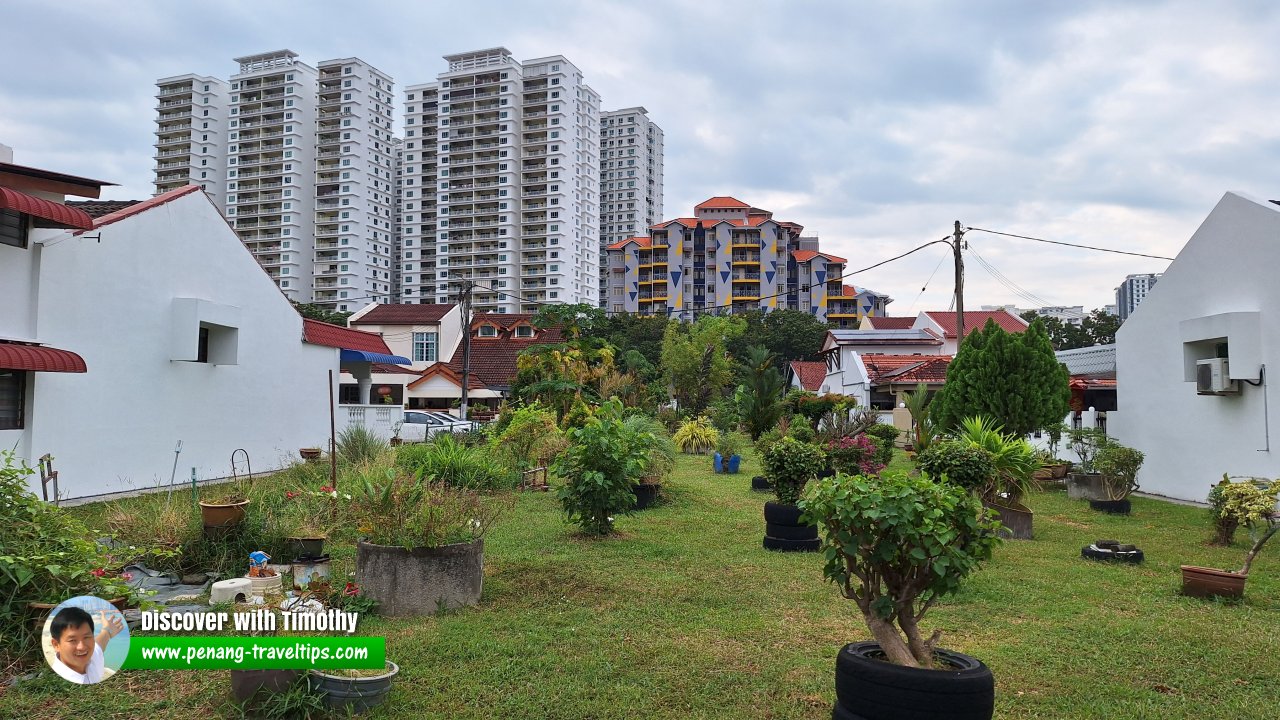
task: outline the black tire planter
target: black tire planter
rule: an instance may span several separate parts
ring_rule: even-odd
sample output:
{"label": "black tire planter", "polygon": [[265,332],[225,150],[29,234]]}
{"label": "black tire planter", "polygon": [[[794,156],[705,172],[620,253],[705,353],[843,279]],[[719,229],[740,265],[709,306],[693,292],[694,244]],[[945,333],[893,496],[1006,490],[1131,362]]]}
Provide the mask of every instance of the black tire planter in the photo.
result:
{"label": "black tire planter", "polygon": [[419,616],[436,614],[442,607],[450,609],[477,604],[482,594],[484,543],[482,539],[469,543],[460,543],[431,548],[419,547],[408,549],[401,547],[358,542],[356,561],[356,582],[363,592],[378,602],[378,614],[386,616]]}
{"label": "black tire planter", "polygon": [[1141,564],[1145,559],[1143,551],[1131,545],[1117,545],[1113,547],[1101,547],[1095,544],[1088,546],[1084,546],[1081,551],[1081,556],[1086,559],[1110,562],[1119,562],[1131,564]]}
{"label": "black tire planter", "polygon": [[642,483],[633,486],[633,490],[636,497],[636,501],[634,507],[635,510],[643,510],[655,504],[659,496],[661,486],[660,483]]}
{"label": "black tire planter", "polygon": [[757,475],[752,478],[752,490],[757,491],[763,491],[768,492],[772,489],[768,479],[764,476]]}
{"label": "black tire planter", "polygon": [[838,702],[833,706],[832,719],[835,720],[866,720],[861,716],[856,714],[846,708]]}
{"label": "black tire planter", "polygon": [[393,680],[400,669],[396,663],[387,661],[388,668],[386,673],[372,677],[344,677],[317,670],[310,670],[309,679],[312,690],[322,695],[328,707],[354,714],[360,714],[380,704],[385,701],[391,689]]}
{"label": "black tire planter", "polygon": [[1131,504],[1130,499],[1126,498],[1121,500],[1089,499],[1091,509],[1109,514],[1126,515],[1130,515],[1131,511]]}
{"label": "black tire planter", "polygon": [[763,540],[763,548],[787,552],[816,552],[820,546],[817,526],[800,524],[801,510],[796,506],[768,500],[764,507],[764,516],[766,523],[766,534]]}
{"label": "black tire planter", "polygon": [[884,660],[883,652],[876,642],[850,643],[841,649],[836,661],[836,686],[837,706],[849,712],[844,716],[869,720],[921,720],[943,718],[958,720],[991,720],[994,710],[994,679],[990,669],[978,659],[957,652],[941,649],[935,650],[935,658],[948,669],[920,669],[895,665]]}

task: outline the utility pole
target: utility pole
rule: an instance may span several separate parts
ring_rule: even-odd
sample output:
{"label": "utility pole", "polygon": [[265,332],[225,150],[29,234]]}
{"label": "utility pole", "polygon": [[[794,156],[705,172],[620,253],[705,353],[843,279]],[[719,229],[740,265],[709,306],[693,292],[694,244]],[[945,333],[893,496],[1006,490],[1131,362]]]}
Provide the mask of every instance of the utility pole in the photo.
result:
{"label": "utility pole", "polygon": [[467,420],[469,415],[468,408],[468,397],[470,366],[470,325],[473,284],[469,279],[463,279],[462,284],[461,299],[460,297],[463,352],[463,362],[461,382],[460,411],[460,419]]}
{"label": "utility pole", "polygon": [[954,237],[953,244],[955,279],[955,300],[957,315],[957,352],[965,337],[963,260],[961,251],[964,232],[961,228],[961,224],[957,219],[954,224]]}

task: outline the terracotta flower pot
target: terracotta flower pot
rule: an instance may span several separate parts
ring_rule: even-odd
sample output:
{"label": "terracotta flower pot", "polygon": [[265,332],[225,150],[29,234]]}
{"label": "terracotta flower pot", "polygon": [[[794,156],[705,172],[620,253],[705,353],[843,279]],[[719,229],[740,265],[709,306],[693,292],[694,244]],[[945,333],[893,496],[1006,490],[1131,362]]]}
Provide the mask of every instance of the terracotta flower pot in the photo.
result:
{"label": "terracotta flower pot", "polygon": [[299,451],[300,456],[305,460],[309,462],[319,460],[322,452],[320,448],[300,448]]}
{"label": "terracotta flower pot", "polygon": [[1234,599],[1242,599],[1248,575],[1208,568],[1182,565],[1181,569],[1183,581],[1183,593],[1189,596],[1206,598],[1215,596]]}
{"label": "terracotta flower pot", "polygon": [[227,528],[241,523],[245,516],[245,508],[250,501],[246,499],[242,501],[233,503],[214,503],[200,502],[202,521],[205,528]]}

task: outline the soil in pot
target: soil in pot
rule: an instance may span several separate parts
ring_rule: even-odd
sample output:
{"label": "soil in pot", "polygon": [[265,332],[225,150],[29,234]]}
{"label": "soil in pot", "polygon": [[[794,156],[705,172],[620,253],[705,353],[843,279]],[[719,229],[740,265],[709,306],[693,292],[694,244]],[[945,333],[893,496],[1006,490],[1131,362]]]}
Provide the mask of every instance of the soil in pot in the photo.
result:
{"label": "soil in pot", "polygon": [[[388,661],[386,671],[346,671],[340,670],[327,671],[311,670],[309,676],[312,689],[324,697],[326,705],[337,710],[354,714],[360,714],[380,704],[385,701],[391,689],[393,680],[400,669],[396,663]],[[366,676],[366,672],[376,673]]]}
{"label": "soil in pot", "polygon": [[1242,599],[1248,575],[1208,568],[1182,565],[1181,569],[1183,584],[1183,594],[1190,596],[1203,598],[1220,597],[1230,599]]}
{"label": "soil in pot", "polygon": [[1131,511],[1130,499],[1126,498],[1121,500],[1091,499],[1089,501],[1091,509],[1110,514],[1129,515]]}
{"label": "soil in pot", "polygon": [[656,503],[660,493],[661,483],[641,483],[632,487],[636,498],[634,510],[642,510],[647,508]]}
{"label": "soil in pot", "polygon": [[764,507],[764,516],[766,528],[763,544],[765,549],[787,552],[814,552],[819,549],[820,543],[817,526],[800,524],[801,511],[797,506],[784,504],[770,500]]}
{"label": "soil in pot", "polygon": [[1001,532],[1001,536],[1008,539],[1029,540],[1033,538],[1033,512],[1028,508],[1020,503],[1006,501],[1001,503],[990,503],[986,505],[1006,529]]}
{"label": "soil in pot", "polygon": [[443,608],[451,609],[476,604],[481,596],[483,581],[483,539],[469,543],[461,543],[429,548],[421,547],[406,549],[402,547],[371,544],[362,541],[357,544],[356,569],[356,584],[371,598],[378,602],[378,613],[387,617],[433,615]]}
{"label": "soil in pot", "polygon": [[989,668],[978,659],[957,652],[941,649],[935,651],[935,660],[941,669],[924,669],[904,667],[887,662],[879,645],[873,642],[859,642],[844,646],[837,657],[836,670],[837,707],[845,711],[845,716],[873,720],[896,720],[943,717],[958,720],[990,720],[994,711],[994,679]]}

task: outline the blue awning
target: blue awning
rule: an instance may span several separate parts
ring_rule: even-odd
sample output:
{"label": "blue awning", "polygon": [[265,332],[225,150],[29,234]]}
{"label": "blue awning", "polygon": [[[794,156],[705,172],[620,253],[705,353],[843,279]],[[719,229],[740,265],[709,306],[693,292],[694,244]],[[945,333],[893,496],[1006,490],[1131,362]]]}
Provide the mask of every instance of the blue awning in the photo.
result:
{"label": "blue awning", "polygon": [[340,361],[344,363],[349,362],[371,362],[384,363],[396,365],[410,365],[412,361],[405,357],[387,354],[345,349],[341,349]]}

